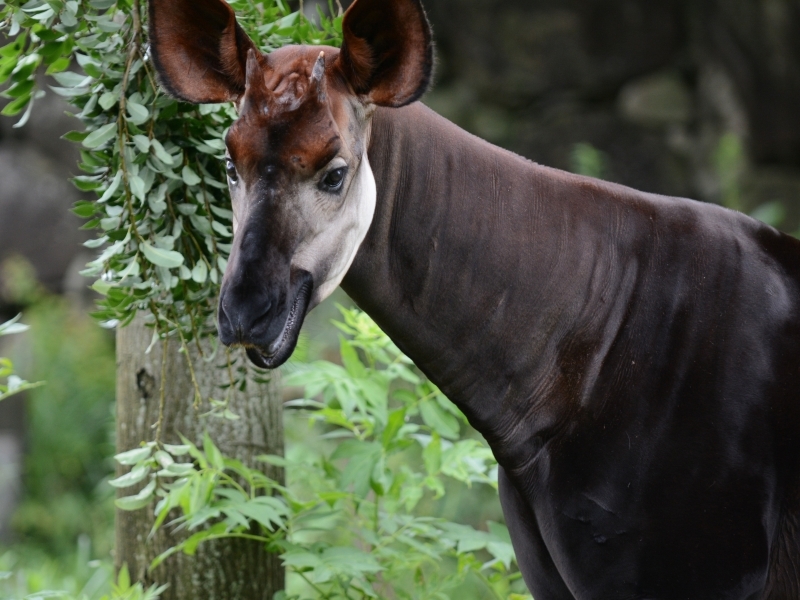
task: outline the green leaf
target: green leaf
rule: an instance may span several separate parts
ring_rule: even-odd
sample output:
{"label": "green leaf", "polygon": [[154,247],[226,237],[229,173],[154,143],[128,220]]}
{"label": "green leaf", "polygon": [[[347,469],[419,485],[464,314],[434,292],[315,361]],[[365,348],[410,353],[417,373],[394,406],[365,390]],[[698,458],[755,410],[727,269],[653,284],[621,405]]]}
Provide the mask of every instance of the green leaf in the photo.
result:
{"label": "green leaf", "polygon": [[65,56],[65,57],[60,58],[51,64],[46,71],[45,75],[53,75],[64,71],[71,66],[71,62],[70,58]]}
{"label": "green leaf", "polygon": [[455,416],[444,411],[434,399],[429,399],[419,404],[420,413],[425,423],[436,433],[448,439],[456,439],[459,437],[460,427],[458,421]]}
{"label": "green leaf", "polygon": [[151,456],[152,449],[149,445],[141,448],[137,448],[115,455],[115,459],[119,464],[128,466],[135,465]]}
{"label": "green leaf", "polygon": [[146,198],[145,183],[143,179],[137,175],[129,175],[129,185],[132,193],[139,201],[144,202]]}
{"label": "green leaf", "polygon": [[119,94],[112,92],[106,92],[99,97],[98,103],[104,110],[108,110],[119,102]]}
{"label": "green leaf", "polygon": [[131,470],[130,472],[117,478],[113,479],[108,482],[112,487],[119,488],[125,488],[136,484],[144,480],[144,479],[150,472],[150,467],[146,465],[140,465]]}
{"label": "green leaf", "polygon": [[0,113],[5,116],[13,116],[19,114],[27,105],[30,100],[30,96],[26,95],[13,101],[6,105]]}
{"label": "green leaf", "polygon": [[147,136],[141,135],[136,135],[132,138],[136,147],[140,152],[145,153],[149,152],[150,146],[150,141]]}
{"label": "green leaf", "polygon": [[151,146],[157,158],[162,161],[165,165],[169,166],[173,165],[175,161],[171,155],[166,151],[160,141],[155,138],[151,140]]}
{"label": "green leaf", "polygon": [[384,429],[381,435],[381,442],[385,449],[389,448],[395,440],[397,434],[405,423],[406,416],[406,412],[405,408],[401,408],[390,413],[387,424]]}
{"label": "green leaf", "polygon": [[68,141],[80,143],[87,137],[88,133],[86,132],[72,131],[62,136],[62,139],[68,140]]}
{"label": "green leaf", "polygon": [[90,133],[82,142],[83,146],[90,149],[96,149],[115,137],[117,133],[117,124],[115,123],[109,123]]}
{"label": "green leaf", "polygon": [[346,489],[352,484],[354,493],[360,497],[365,497],[369,490],[372,473],[382,454],[382,448],[380,444],[373,442],[363,442],[355,440],[349,440],[338,447],[332,458],[349,458],[348,463],[341,475],[339,484],[342,488]]}
{"label": "green leaf", "polygon": [[201,284],[205,283],[207,279],[208,275],[208,269],[204,260],[200,260],[195,266],[192,270],[191,276],[194,281]]}
{"label": "green leaf", "polygon": [[245,503],[236,505],[235,508],[239,513],[251,520],[255,521],[268,530],[272,530],[276,527],[282,527],[289,514],[288,508],[279,500],[275,498],[267,496],[259,496]]}
{"label": "green leaf", "polygon": [[219,470],[224,469],[224,459],[220,451],[214,444],[207,432],[203,435],[203,449],[210,464],[215,468]]}
{"label": "green leaf", "polygon": [[442,448],[441,439],[438,434],[434,433],[431,440],[423,450],[423,458],[426,470],[429,475],[435,475],[439,472],[441,468]]}
{"label": "green leaf", "polygon": [[186,185],[191,186],[195,186],[200,184],[201,180],[199,176],[187,165],[182,169],[182,179]]}
{"label": "green leaf", "polygon": [[126,104],[126,107],[130,121],[137,125],[140,125],[147,121],[150,115],[149,110],[144,106],[136,102],[129,99]]}
{"label": "green leaf", "polygon": [[143,242],[139,245],[148,261],[155,265],[167,268],[176,268],[181,266],[184,261],[184,257],[179,252],[157,248],[147,242]]}
{"label": "green leaf", "polygon": [[151,479],[151,482],[136,495],[120,498],[115,501],[115,504],[119,509],[127,511],[132,511],[140,509],[150,504],[150,502],[155,498],[156,481]]}
{"label": "green leaf", "polygon": [[351,342],[343,337],[340,337],[340,353],[344,367],[350,375],[356,378],[362,378],[366,376],[366,371],[364,366],[358,356],[356,350]]}
{"label": "green leaf", "polygon": [[104,203],[108,201],[115,194],[121,183],[123,174],[122,170],[119,170],[103,194],[98,198],[97,203]]}

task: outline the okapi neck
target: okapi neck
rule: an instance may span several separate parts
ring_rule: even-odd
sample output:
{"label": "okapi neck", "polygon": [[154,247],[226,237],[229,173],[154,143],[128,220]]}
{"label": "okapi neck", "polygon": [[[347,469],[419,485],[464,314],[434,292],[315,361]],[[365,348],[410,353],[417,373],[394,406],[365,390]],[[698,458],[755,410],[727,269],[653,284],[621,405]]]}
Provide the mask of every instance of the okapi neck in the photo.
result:
{"label": "okapi neck", "polygon": [[[585,376],[600,349],[589,344],[565,358],[562,342],[581,328],[590,340],[623,311],[635,279],[635,265],[613,265],[613,228],[620,209],[607,206],[609,199],[593,181],[546,168],[474,137],[417,102],[402,109],[379,109],[374,116],[369,156],[377,184],[377,206],[373,223],[343,283],[344,290],[364,309],[467,416],[493,447],[513,456],[517,428],[523,420],[532,425],[521,438],[531,438],[538,430],[556,427],[573,413],[582,388],[593,384]],[[568,373],[563,373],[564,361],[572,361]]]}

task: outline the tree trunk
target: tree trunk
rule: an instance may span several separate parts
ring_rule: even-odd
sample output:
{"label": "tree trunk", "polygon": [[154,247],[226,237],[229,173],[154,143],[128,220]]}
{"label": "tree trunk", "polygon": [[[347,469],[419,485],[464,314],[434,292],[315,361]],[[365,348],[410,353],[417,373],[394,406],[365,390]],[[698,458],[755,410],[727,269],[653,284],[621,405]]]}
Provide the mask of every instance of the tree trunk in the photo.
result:
{"label": "tree trunk", "polygon": [[[165,402],[161,439],[165,443],[180,444],[179,433],[201,446],[203,432],[207,431],[224,454],[238,459],[251,467],[257,466],[269,476],[278,479],[283,475],[273,468],[256,462],[255,457],[262,454],[283,454],[282,406],[277,374],[259,374],[260,383],[253,380],[254,370],[250,367],[245,391],[234,390],[228,407],[239,416],[239,421],[203,416],[194,407],[194,390],[185,355],[179,352],[180,345],[174,341],[168,341],[166,363],[162,365],[163,343],[159,341],[146,353],[152,338],[152,329],[145,326],[140,316],[130,326],[117,330],[117,452],[129,450],[155,438],[164,368]],[[152,573],[147,570],[152,559],[180,541],[185,532],[174,533],[164,526],[153,538],[147,539],[154,520],[153,506],[135,512],[117,511],[115,564],[118,569],[127,564],[132,580],[147,584],[170,584],[161,600],[271,600],[275,593],[284,588],[284,571],[277,556],[266,551],[263,544],[246,540],[219,540],[201,544],[195,556],[173,555]],[[190,350],[198,385],[204,400],[223,397],[225,392],[219,388],[229,382],[225,352],[221,347],[215,360],[205,363],[192,343]],[[204,352],[211,353],[209,343],[204,345]],[[119,495],[130,495],[130,488]],[[118,467],[118,475],[124,473],[123,468]]]}

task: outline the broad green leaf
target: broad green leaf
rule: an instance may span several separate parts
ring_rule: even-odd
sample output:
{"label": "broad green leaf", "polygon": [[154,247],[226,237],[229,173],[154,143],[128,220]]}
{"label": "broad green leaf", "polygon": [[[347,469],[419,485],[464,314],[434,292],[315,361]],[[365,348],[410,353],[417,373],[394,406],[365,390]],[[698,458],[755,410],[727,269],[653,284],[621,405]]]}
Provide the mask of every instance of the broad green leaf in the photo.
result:
{"label": "broad green leaf", "polygon": [[222,455],[211,439],[207,432],[203,435],[203,449],[211,465],[220,470],[224,469],[224,460]]}
{"label": "broad green leaf", "polygon": [[446,438],[451,439],[457,439],[459,435],[460,426],[456,417],[444,411],[434,399],[430,399],[420,403],[419,408],[423,420],[433,431]]}
{"label": "broad green leaf", "polygon": [[183,167],[182,174],[182,178],[186,185],[191,186],[200,185],[201,181],[200,177],[187,165]]}
{"label": "broad green leaf", "polygon": [[104,110],[108,110],[119,102],[119,95],[113,92],[106,92],[99,97],[98,103]]}
{"label": "broad green leaf", "polygon": [[145,153],[149,152],[150,148],[150,141],[147,136],[141,135],[136,135],[132,138],[136,147],[140,152]]}
{"label": "broad green leaf", "polygon": [[188,445],[174,445],[164,444],[163,446],[166,451],[174,457],[177,456],[183,456],[189,453],[191,447]]}
{"label": "broad green leaf", "polygon": [[176,268],[181,266],[184,261],[184,257],[179,252],[157,248],[146,242],[142,242],[140,245],[143,252],[148,261],[155,265],[167,268]]}
{"label": "broad green leaf", "polygon": [[130,121],[136,125],[140,125],[147,121],[150,115],[149,110],[144,106],[130,99],[126,103],[126,107]]}
{"label": "broad green leaf", "polygon": [[129,183],[131,192],[139,201],[144,202],[146,198],[145,183],[143,179],[137,175],[129,175]]}
{"label": "broad green leaf", "polygon": [[202,284],[207,280],[208,274],[208,269],[206,264],[204,260],[199,260],[193,269],[191,275],[192,279],[196,282]]}
{"label": "broad green leaf", "polygon": [[155,138],[151,140],[151,146],[157,158],[162,161],[166,165],[171,166],[175,162],[172,156],[165,150],[163,146],[159,140]]}
{"label": "broad green leaf", "polygon": [[117,123],[109,123],[90,133],[82,142],[83,146],[90,149],[96,149],[115,137],[117,132]]}
{"label": "broad green leaf", "polygon": [[366,376],[366,371],[357,354],[356,350],[350,341],[340,336],[340,353],[344,367],[350,375],[356,378],[362,378]]}
{"label": "broad green leaf", "polygon": [[[371,476],[374,468],[380,458],[382,450],[381,445],[373,442],[362,442],[358,444],[350,444],[348,452],[342,452],[338,456],[349,455],[349,460],[340,478],[340,486],[345,489],[352,485],[354,494],[360,497],[365,497],[370,488]],[[337,458],[336,452],[332,458]],[[344,442],[340,448],[348,442]]]}
{"label": "broad green leaf", "polygon": [[119,464],[129,466],[135,465],[151,456],[152,450],[150,446],[146,446],[141,448],[137,448],[117,454],[114,458]]}
{"label": "broad green leaf", "polygon": [[130,472],[117,478],[113,479],[108,482],[112,487],[119,488],[125,488],[136,484],[142,481],[150,472],[150,467],[146,465],[140,465],[131,470]]}
{"label": "broad green leaf", "polygon": [[140,509],[148,505],[152,501],[155,496],[156,480],[151,480],[138,494],[131,496],[119,498],[115,501],[115,505],[122,510],[131,511]]}
{"label": "broad green leaf", "polygon": [[436,475],[441,469],[442,446],[441,439],[438,434],[434,433],[431,440],[423,451],[423,458],[428,475]]}
{"label": "broad green leaf", "polygon": [[119,170],[113,179],[104,193],[98,198],[97,203],[104,203],[108,201],[115,194],[121,183],[123,174],[122,170]]}

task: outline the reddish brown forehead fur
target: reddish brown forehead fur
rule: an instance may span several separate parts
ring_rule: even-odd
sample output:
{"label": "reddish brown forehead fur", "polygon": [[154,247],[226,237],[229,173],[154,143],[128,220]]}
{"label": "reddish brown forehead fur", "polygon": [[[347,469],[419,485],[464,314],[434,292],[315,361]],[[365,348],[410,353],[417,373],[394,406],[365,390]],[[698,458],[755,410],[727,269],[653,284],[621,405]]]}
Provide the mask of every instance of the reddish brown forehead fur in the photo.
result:
{"label": "reddish brown forehead fur", "polygon": [[341,80],[329,67],[318,84],[312,81],[312,72],[321,52],[325,53],[325,65],[333,65],[339,50],[328,47],[288,46],[267,55],[259,55],[257,76],[248,75],[247,90],[240,103],[240,117],[232,126],[226,140],[230,153],[240,173],[246,177],[253,171],[269,165],[302,176],[309,176],[323,167],[336,156],[343,142],[338,124],[346,121],[343,94],[347,93]]}

